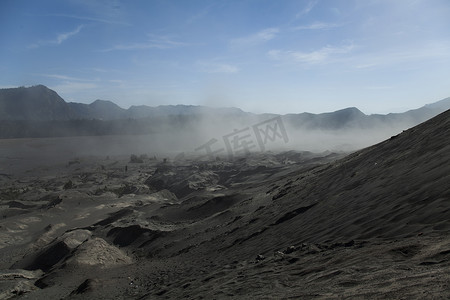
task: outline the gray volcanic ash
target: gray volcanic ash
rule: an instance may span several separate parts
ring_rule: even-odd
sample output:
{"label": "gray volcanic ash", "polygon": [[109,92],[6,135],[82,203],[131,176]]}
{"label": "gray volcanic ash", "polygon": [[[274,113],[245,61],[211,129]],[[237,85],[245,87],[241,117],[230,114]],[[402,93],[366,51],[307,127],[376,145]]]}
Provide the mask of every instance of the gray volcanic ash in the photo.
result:
{"label": "gray volcanic ash", "polygon": [[1,297],[105,299],[114,298],[160,299],[241,298],[273,299],[288,298],[410,298],[450,298],[450,110],[430,120],[376,145],[348,155],[328,153],[316,154],[305,152],[264,153],[213,161],[185,160],[172,162],[145,157],[131,164],[128,158],[81,158],[77,161],[0,176],[1,183],[0,272]]}

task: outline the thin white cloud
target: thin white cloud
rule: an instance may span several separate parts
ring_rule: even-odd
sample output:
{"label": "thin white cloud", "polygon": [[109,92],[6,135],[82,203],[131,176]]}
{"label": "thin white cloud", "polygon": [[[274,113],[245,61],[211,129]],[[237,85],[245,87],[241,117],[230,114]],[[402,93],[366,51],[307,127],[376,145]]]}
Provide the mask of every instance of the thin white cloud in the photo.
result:
{"label": "thin white cloud", "polygon": [[188,18],[186,22],[187,24],[191,24],[196,22],[204,17],[209,14],[211,9],[213,6],[213,4],[210,5],[204,8],[196,14],[193,15]]}
{"label": "thin white cloud", "polygon": [[56,40],[53,42],[56,42],[56,44],[60,44],[64,41],[73,36],[79,33],[83,27],[83,25],[80,25],[74,30],[70,32],[64,33],[58,35]]}
{"label": "thin white cloud", "polygon": [[269,57],[273,59],[282,61],[293,62],[303,64],[321,64],[330,62],[332,58],[334,58],[338,55],[346,54],[352,51],[354,47],[353,45],[348,45],[344,46],[336,47],[330,46],[326,46],[320,49],[309,52],[298,51],[294,51],[272,50],[268,52]]}
{"label": "thin white cloud", "polygon": [[82,11],[86,12],[89,17],[81,17],[84,18],[89,18],[94,21],[113,24],[121,24],[130,25],[122,21],[126,18],[126,11],[122,8],[127,4],[123,4],[118,0],[72,0],[74,6],[79,6]]}
{"label": "thin white cloud", "polygon": [[257,41],[267,41],[273,39],[275,36],[279,31],[279,29],[275,28],[271,28],[258,32],[254,37],[254,39]]}
{"label": "thin white cloud", "polygon": [[415,66],[414,62],[421,63],[429,61],[450,61],[450,43],[446,42],[429,42],[421,47],[408,47],[408,49],[399,49],[388,51],[372,52],[362,53],[352,58],[354,68],[359,69],[372,69],[404,63],[410,64],[410,68]]}
{"label": "thin white cloud", "polygon": [[58,34],[56,38],[52,40],[42,41],[38,41],[37,43],[30,45],[30,48],[36,48],[47,45],[59,45],[71,37],[77,35],[81,30],[84,26],[85,25],[79,25],[76,29],[72,31],[59,34]]}
{"label": "thin white cloud", "polygon": [[109,82],[122,84],[126,82],[126,81],[118,79],[112,79],[110,80],[109,81]]}
{"label": "thin white cloud", "polygon": [[116,88],[129,88],[130,86],[130,85],[127,81],[120,79],[111,79],[106,81],[112,85]]}
{"label": "thin white cloud", "polygon": [[100,50],[101,52],[118,51],[131,50],[156,49],[166,49],[179,47],[188,45],[186,43],[180,42],[175,41],[170,38],[165,36],[160,36],[150,35],[147,41],[136,43],[123,44],[119,44],[107,49]]}
{"label": "thin white cloud", "polygon": [[50,78],[58,79],[62,80],[79,81],[87,81],[87,79],[73,77],[64,75],[56,74],[39,74],[40,76],[44,76]]}
{"label": "thin white cloud", "polygon": [[90,70],[101,73],[106,73],[110,72],[109,70],[101,68],[90,68]]}
{"label": "thin white cloud", "polygon": [[320,65],[339,62],[345,64],[350,68],[361,71],[365,70],[370,71],[381,68],[391,68],[397,65],[402,65],[402,69],[406,68],[410,69],[419,68],[424,64],[433,63],[450,63],[450,43],[437,41],[435,42],[430,41],[422,46],[411,47],[411,46],[402,47],[395,49],[369,49],[351,44],[339,46],[326,46],[312,51],[282,50],[276,49],[272,50],[267,53],[268,57],[283,64]]}
{"label": "thin white cloud", "polygon": [[279,32],[279,28],[267,28],[249,36],[235,39],[231,40],[231,46],[234,47],[245,47],[254,46],[271,40],[276,37],[276,36]]}
{"label": "thin white cloud", "polygon": [[354,67],[357,69],[367,69],[377,66],[377,64],[375,63],[360,63],[362,64],[358,64]]}
{"label": "thin white cloud", "polygon": [[321,30],[330,29],[342,26],[337,24],[331,23],[315,22],[313,23],[308,25],[304,25],[291,28],[294,30]]}
{"label": "thin white cloud", "polygon": [[111,68],[92,67],[91,67],[87,67],[86,69],[85,67],[83,71],[88,72],[91,74],[92,74],[92,72],[104,74],[107,73],[122,73],[122,71],[117,69]]}
{"label": "thin white cloud", "polygon": [[296,14],[296,18],[300,18],[305,15],[309,14],[310,11],[315,7],[318,2],[318,0],[313,0],[315,1],[309,1],[306,5],[301,11]]}
{"label": "thin white cloud", "polygon": [[124,80],[116,79],[89,78],[84,78],[71,76],[60,74],[34,74],[36,75],[53,79],[55,79],[55,84],[49,84],[49,87],[54,90],[61,94],[70,95],[84,93],[84,95],[86,91],[96,91],[104,89],[111,86],[122,88],[128,86]]}
{"label": "thin white cloud", "polygon": [[366,86],[365,88],[369,90],[385,90],[392,89],[395,87],[393,86]]}
{"label": "thin white cloud", "polygon": [[0,89],[6,89],[17,88],[17,86],[11,85],[0,85]]}
{"label": "thin white cloud", "polygon": [[197,64],[202,72],[209,73],[235,73],[239,72],[239,68],[237,66],[229,64],[222,63],[208,62],[198,62]]}
{"label": "thin white cloud", "polygon": [[67,81],[60,84],[50,86],[50,88],[56,91],[61,94],[70,94],[84,91],[88,89],[95,89],[100,87],[96,84],[87,82],[75,82]]}
{"label": "thin white cloud", "polygon": [[48,17],[62,17],[76,19],[90,21],[101,23],[110,24],[126,25],[128,26],[131,24],[126,22],[116,20],[112,20],[108,19],[93,17],[77,15],[65,14],[48,14],[43,16]]}

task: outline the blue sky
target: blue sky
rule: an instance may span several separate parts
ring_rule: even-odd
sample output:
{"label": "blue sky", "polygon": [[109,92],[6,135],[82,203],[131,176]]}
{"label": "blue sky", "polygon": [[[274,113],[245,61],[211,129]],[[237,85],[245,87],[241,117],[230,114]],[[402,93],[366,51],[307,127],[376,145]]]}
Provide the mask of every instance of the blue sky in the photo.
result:
{"label": "blue sky", "polygon": [[111,100],[125,108],[134,105],[190,104],[216,106],[234,106],[253,112],[295,113],[307,111],[317,113],[355,106],[368,114],[406,111],[450,96],[450,0],[294,0],[152,1],[109,1],[87,0],[49,1],[0,0],[0,87],[24,86],[43,84],[55,90],[67,101],[89,103],[97,99]]}

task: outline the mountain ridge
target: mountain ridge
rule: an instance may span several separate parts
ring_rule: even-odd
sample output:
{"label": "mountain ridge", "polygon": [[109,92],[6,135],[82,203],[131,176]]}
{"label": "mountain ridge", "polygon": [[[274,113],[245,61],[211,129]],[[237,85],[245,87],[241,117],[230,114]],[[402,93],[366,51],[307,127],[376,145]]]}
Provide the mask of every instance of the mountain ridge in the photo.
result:
{"label": "mountain ridge", "polygon": [[203,132],[207,129],[214,128],[219,130],[233,126],[235,128],[245,128],[272,118],[280,117],[287,127],[295,131],[322,131],[331,132],[354,130],[383,130],[395,134],[402,130],[412,127],[425,121],[450,108],[450,97],[403,113],[377,114],[366,115],[356,107],[350,107],[331,112],[316,114],[306,112],[281,115],[277,114],[255,114],[233,107],[223,108],[189,105],[162,105],[154,107],[144,105],[134,106],[124,109],[111,101],[98,99],[89,104],[67,102],[54,91],[42,85],[5,89],[0,89],[0,138],[45,137],[91,135],[144,134],[157,131],[162,132],[168,128],[172,130],[181,131],[190,129],[196,131]]}
{"label": "mountain ridge", "polygon": [[[205,106],[177,104],[179,105],[161,105],[157,106],[137,105],[132,105],[127,109],[121,107],[112,101],[106,100],[98,99],[89,104],[74,102],[67,102],[54,91],[41,84],[36,86],[0,89],[0,120],[28,120],[26,119],[45,121],[60,120],[83,119],[109,119],[107,120],[150,117],[157,114],[161,115],[180,114],[190,114],[197,113],[202,110],[209,112],[220,112],[254,114],[235,107],[224,107],[216,108]],[[282,114],[278,114],[268,113],[259,115],[306,116],[327,116],[332,114],[341,115],[341,117],[354,118],[377,116],[391,116],[405,114],[411,114],[419,110],[427,109],[434,110],[445,110],[450,108],[450,97],[438,101],[427,105],[401,113],[375,114],[365,114],[356,107],[349,107],[330,112],[325,112],[316,114],[307,112]],[[40,105],[46,107],[47,112],[51,112],[51,106],[61,106],[65,105],[69,108],[63,110],[61,115],[56,114],[58,111],[49,115],[38,114],[30,117],[26,107],[34,102],[36,102]],[[16,109],[12,112],[4,109],[6,108]],[[10,104],[18,101],[20,105]],[[24,109],[21,114],[19,109]],[[21,105],[25,107],[17,107]]]}

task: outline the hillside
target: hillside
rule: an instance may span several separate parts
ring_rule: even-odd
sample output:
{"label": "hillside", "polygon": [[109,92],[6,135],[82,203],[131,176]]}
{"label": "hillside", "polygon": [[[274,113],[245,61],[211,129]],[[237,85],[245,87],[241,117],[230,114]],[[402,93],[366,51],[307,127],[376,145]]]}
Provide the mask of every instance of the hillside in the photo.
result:
{"label": "hillside", "polygon": [[195,160],[187,157],[172,161],[143,155],[135,162],[122,158],[96,157],[70,159],[64,164],[49,164],[43,159],[45,151],[31,153],[45,168],[33,166],[29,169],[1,175],[0,203],[3,207],[0,240],[0,281],[6,297],[18,294],[38,299],[71,297],[76,299],[121,298],[156,299],[169,298],[262,298],[269,299],[292,298],[339,298],[414,299],[450,297],[448,285],[450,278],[450,110],[376,145],[350,154],[295,152],[253,154],[231,159]]}

